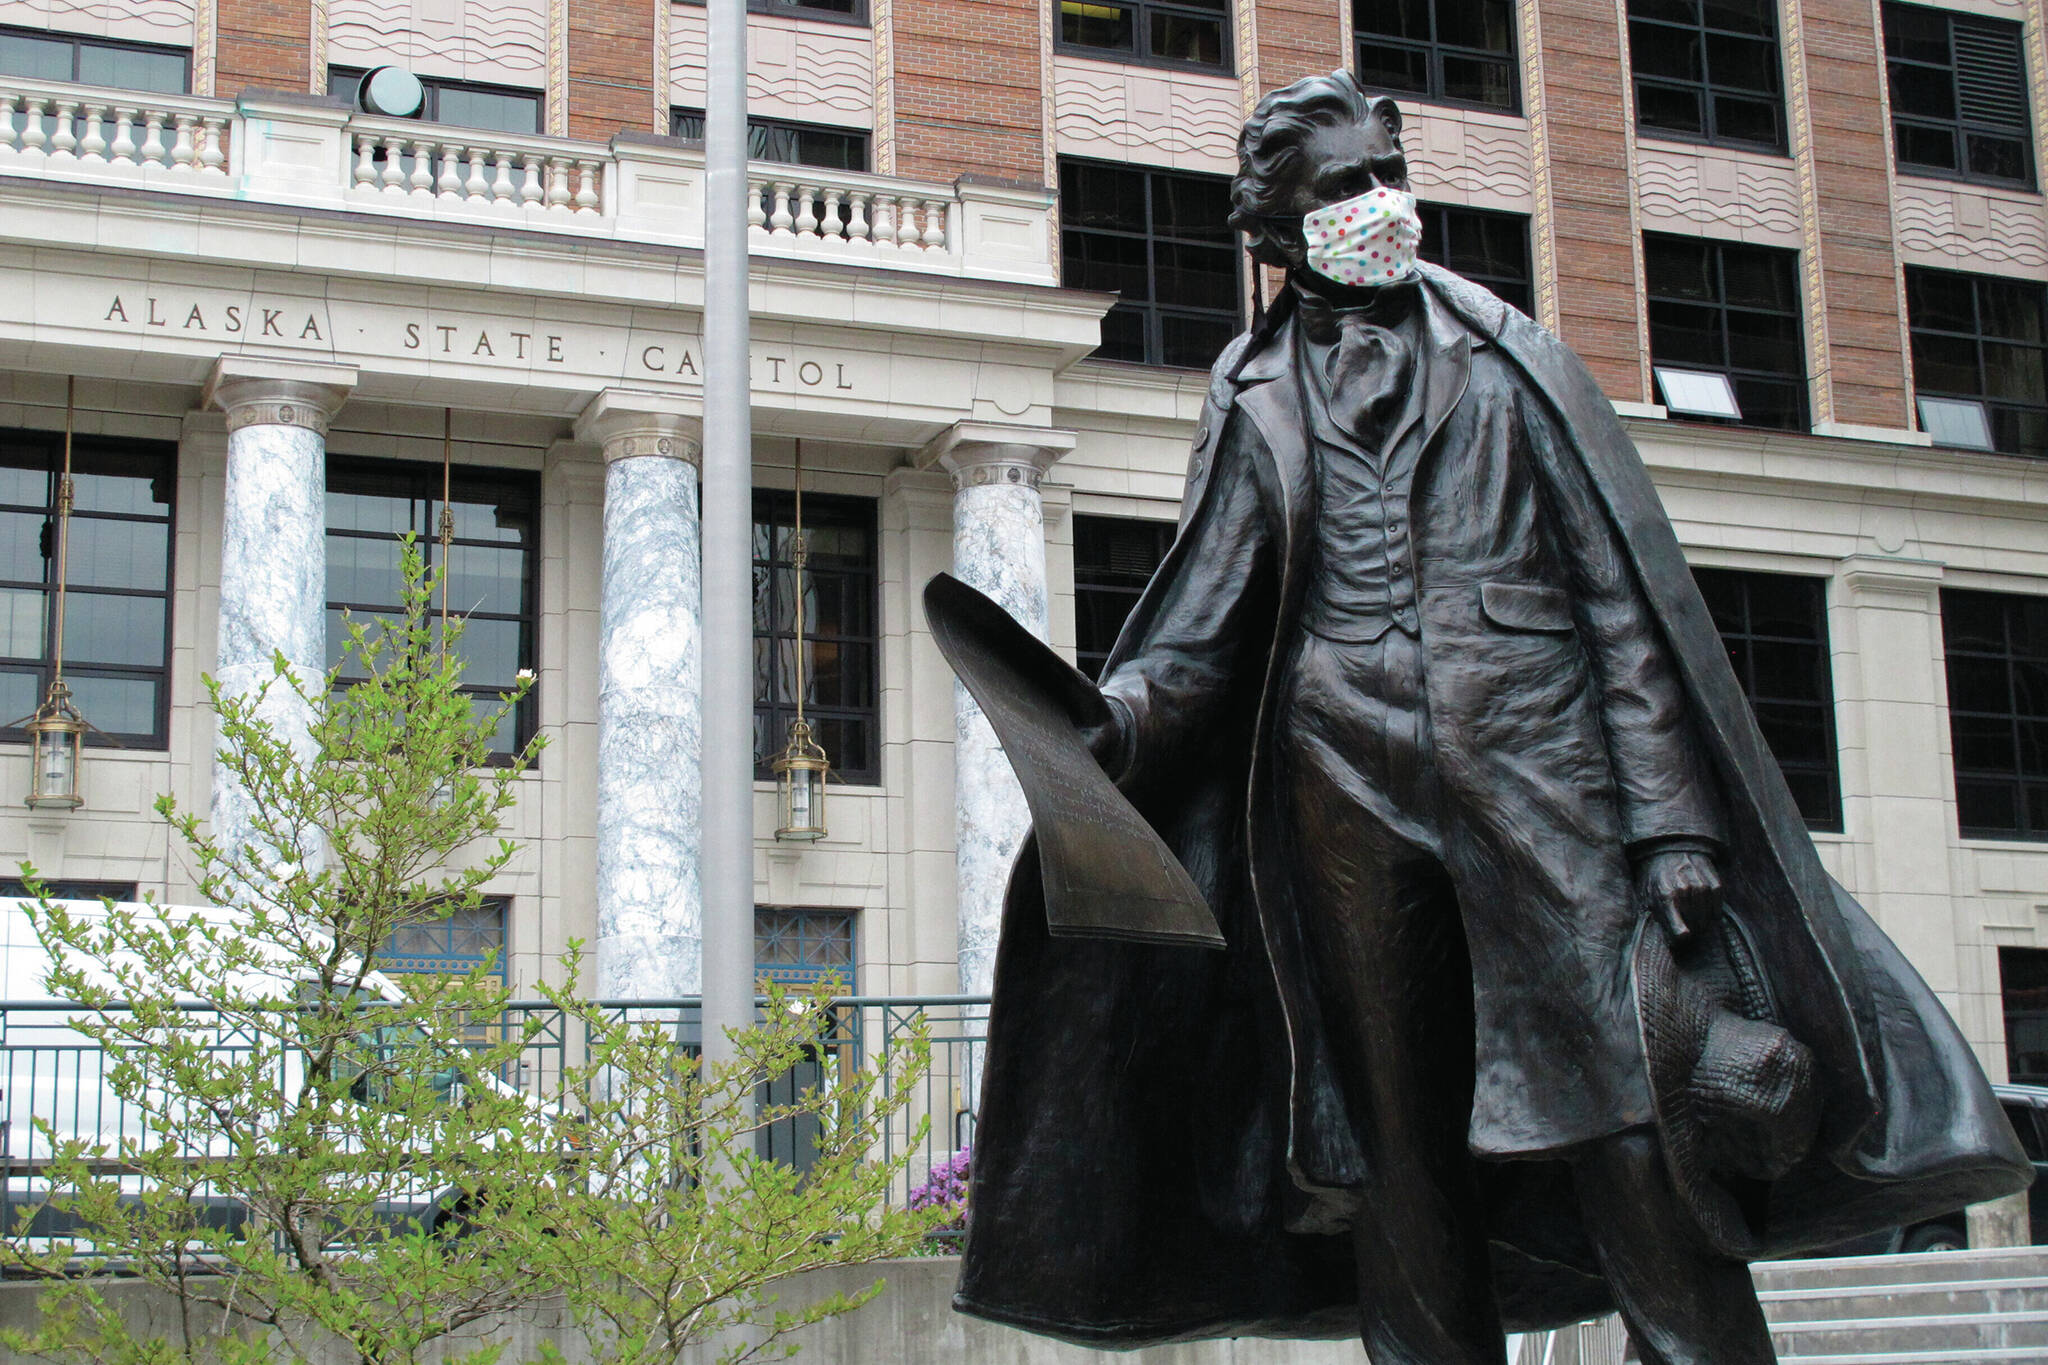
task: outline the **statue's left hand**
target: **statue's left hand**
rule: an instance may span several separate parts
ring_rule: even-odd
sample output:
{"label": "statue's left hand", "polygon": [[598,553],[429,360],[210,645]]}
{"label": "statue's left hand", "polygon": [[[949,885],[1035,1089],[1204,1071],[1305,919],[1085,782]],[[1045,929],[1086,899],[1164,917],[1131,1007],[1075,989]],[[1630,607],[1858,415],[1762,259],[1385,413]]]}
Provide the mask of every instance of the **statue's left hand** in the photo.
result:
{"label": "statue's left hand", "polygon": [[1644,858],[1636,872],[1638,899],[1661,922],[1674,945],[1686,941],[1694,930],[1703,929],[1722,905],[1722,883],[1713,855],[1692,848],[1657,851]]}

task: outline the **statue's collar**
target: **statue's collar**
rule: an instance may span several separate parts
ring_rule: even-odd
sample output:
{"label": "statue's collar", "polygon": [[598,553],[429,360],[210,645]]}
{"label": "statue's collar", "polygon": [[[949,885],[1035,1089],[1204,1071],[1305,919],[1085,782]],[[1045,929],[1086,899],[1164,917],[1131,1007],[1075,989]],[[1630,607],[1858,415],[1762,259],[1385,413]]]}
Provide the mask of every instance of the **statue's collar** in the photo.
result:
{"label": "statue's collar", "polygon": [[[1291,281],[1275,305],[1281,316],[1268,337],[1249,354],[1231,378],[1239,389],[1279,379],[1289,373],[1298,327],[1341,325],[1342,319],[1359,308],[1394,310],[1383,315],[1366,314],[1371,320],[1384,327],[1418,306],[1422,310],[1427,347],[1438,353],[1462,341],[1483,345],[1484,341],[1458,320],[1420,276],[1374,290],[1343,290],[1343,307],[1315,290]],[[1315,309],[1323,310],[1314,324],[1307,319]]]}
{"label": "statue's collar", "polygon": [[1357,319],[1385,328],[1395,327],[1411,315],[1420,302],[1421,284],[1417,275],[1398,282],[1367,289],[1333,286],[1326,292],[1298,276],[1288,286],[1295,294],[1295,320],[1307,339],[1322,346],[1336,342],[1344,322]]}

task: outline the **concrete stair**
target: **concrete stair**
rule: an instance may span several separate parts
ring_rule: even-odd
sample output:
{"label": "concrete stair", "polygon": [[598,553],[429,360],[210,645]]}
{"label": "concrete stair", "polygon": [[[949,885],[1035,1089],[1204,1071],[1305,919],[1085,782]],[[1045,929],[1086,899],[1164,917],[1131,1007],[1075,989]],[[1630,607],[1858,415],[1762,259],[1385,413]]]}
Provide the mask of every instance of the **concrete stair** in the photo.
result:
{"label": "concrete stair", "polygon": [[1811,1365],[2048,1365],[2048,1248],[2020,1248],[1764,1263],[1752,1268],[1782,1362]]}

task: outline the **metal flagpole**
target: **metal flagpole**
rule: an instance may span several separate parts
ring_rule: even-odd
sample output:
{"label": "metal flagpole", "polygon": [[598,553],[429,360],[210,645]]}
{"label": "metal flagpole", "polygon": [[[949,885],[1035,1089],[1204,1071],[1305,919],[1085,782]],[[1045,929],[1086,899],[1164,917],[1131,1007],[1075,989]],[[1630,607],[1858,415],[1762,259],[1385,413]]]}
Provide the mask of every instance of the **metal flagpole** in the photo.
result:
{"label": "metal flagpole", "polygon": [[750,336],[747,233],[746,0],[708,0],[704,341],[705,363],[702,475],[702,806],[700,872],[702,893],[702,1028],[707,1063],[731,1060],[725,1031],[751,1024],[754,998],[752,837],[753,771]]}

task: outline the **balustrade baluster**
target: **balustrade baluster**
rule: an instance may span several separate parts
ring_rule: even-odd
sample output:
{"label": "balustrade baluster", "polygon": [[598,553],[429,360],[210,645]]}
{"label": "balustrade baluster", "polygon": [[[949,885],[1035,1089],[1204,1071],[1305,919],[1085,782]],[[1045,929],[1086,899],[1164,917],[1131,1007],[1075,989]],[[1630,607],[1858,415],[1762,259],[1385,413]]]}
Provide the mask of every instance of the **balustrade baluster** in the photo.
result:
{"label": "balustrade baluster", "polygon": [[515,205],[516,191],[512,178],[512,153],[497,150],[494,154],[495,173],[490,192],[494,203],[509,206]]}
{"label": "balustrade baluster", "polygon": [[174,117],[174,139],[170,154],[171,167],[175,171],[190,174],[196,170],[197,152],[194,136],[196,120],[192,115],[180,113]]}
{"label": "balustrade baluster", "polygon": [[391,195],[403,195],[406,189],[406,175],[403,165],[402,139],[394,134],[383,136],[382,143],[385,158],[382,179],[385,193]]}
{"label": "balustrade baluster", "polygon": [[166,150],[162,138],[163,125],[166,115],[161,111],[153,109],[144,112],[145,124],[145,137],[140,152],[143,165],[166,165]]}
{"label": "balustrade baluster", "polygon": [[58,100],[55,104],[55,111],[48,155],[51,161],[75,159],[76,136],[73,127],[78,101]]}
{"label": "balustrade baluster", "polygon": [[486,149],[473,146],[468,149],[467,176],[464,186],[465,195],[470,200],[488,199],[489,183],[484,172]]}
{"label": "balustrade baluster", "polygon": [[600,198],[597,185],[598,163],[586,160],[578,162],[579,182],[575,200],[577,212],[597,212],[600,206]]}
{"label": "balustrade baluster", "polygon": [[379,188],[379,173],[375,161],[376,140],[371,134],[358,133],[355,138],[357,154],[353,174],[354,184],[359,188]]}
{"label": "balustrade baluster", "polygon": [[828,187],[825,191],[825,202],[820,225],[822,235],[829,239],[843,239],[846,233],[846,227],[840,216],[840,207],[843,192],[836,188]]}
{"label": "balustrade baluster", "polygon": [[16,148],[16,130],[14,121],[16,97],[10,92],[0,90],[0,152],[14,152]]}
{"label": "balustrade baluster", "polygon": [[223,138],[226,131],[226,120],[216,117],[202,117],[201,130],[200,162],[202,174],[211,175],[225,175],[226,152],[223,146]]}
{"label": "balustrade baluster", "polygon": [[134,164],[136,145],[133,138],[133,111],[123,106],[116,106],[116,133],[111,149],[111,160],[113,164]]}
{"label": "balustrade baluster", "polygon": [[89,104],[84,107],[81,134],[79,142],[79,157],[82,162],[104,163],[108,149],[104,125],[106,106],[101,104]]}
{"label": "balustrade baluster", "polygon": [[410,140],[409,153],[412,163],[407,176],[410,194],[416,198],[429,199],[434,195],[435,176],[434,161],[435,142],[421,137],[415,137]]}
{"label": "balustrade baluster", "polygon": [[766,214],[763,197],[767,188],[765,182],[750,178],[748,182],[747,207],[748,229],[766,231]]}
{"label": "balustrade baluster", "polygon": [[789,196],[791,185],[787,182],[776,182],[772,184],[773,206],[769,222],[771,235],[782,236],[793,235],[791,231],[793,220],[789,207]]}
{"label": "balustrade baluster", "polygon": [[871,238],[878,245],[893,245],[896,239],[895,214],[895,204],[893,199],[886,195],[877,194],[872,197],[871,209],[872,213]]}
{"label": "balustrade baluster", "polygon": [[542,168],[544,159],[532,153],[524,153],[521,158],[524,179],[518,194],[523,206],[532,206],[541,202],[545,196],[542,180]]}
{"label": "balustrade baluster", "polygon": [[816,211],[818,192],[817,187],[800,184],[797,188],[798,206],[795,228],[798,235],[807,237],[817,235],[819,223]]}
{"label": "balustrade baluster", "polygon": [[947,245],[948,229],[950,217],[950,204],[941,200],[925,200],[923,205],[925,226],[922,241],[927,249],[942,249]]}
{"label": "balustrade baluster", "polygon": [[546,201],[548,208],[563,208],[569,205],[572,197],[568,178],[569,172],[568,161],[558,157],[549,159]]}
{"label": "balustrade baluster", "polygon": [[457,164],[458,158],[464,149],[459,145],[445,142],[441,148],[441,163],[437,183],[438,196],[443,199],[460,199],[463,193],[462,176]]}
{"label": "balustrade baluster", "polygon": [[23,101],[24,123],[22,134],[22,150],[26,153],[41,156],[48,137],[42,125],[42,110],[44,101],[40,97],[26,96]]}
{"label": "balustrade baluster", "polygon": [[902,196],[898,198],[899,213],[898,217],[897,240],[899,246],[914,246],[919,243],[920,235],[916,220],[916,206],[918,201],[910,196]]}

